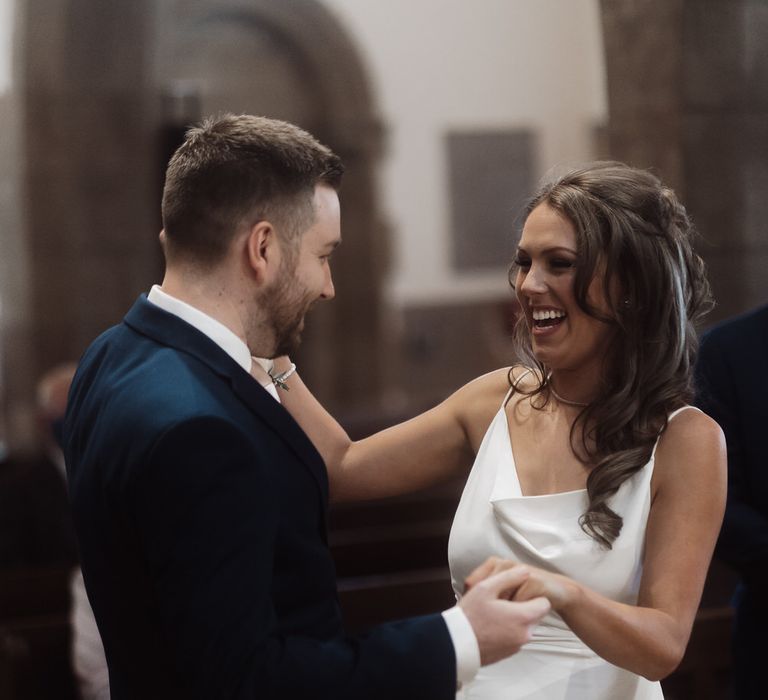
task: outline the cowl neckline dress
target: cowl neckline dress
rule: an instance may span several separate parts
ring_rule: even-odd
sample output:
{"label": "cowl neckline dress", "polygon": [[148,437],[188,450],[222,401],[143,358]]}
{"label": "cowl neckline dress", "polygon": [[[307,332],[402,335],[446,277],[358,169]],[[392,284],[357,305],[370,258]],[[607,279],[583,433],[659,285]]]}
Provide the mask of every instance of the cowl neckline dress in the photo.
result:
{"label": "cowl neckline dress", "polygon": [[[641,576],[645,535],[651,500],[651,488],[656,446],[648,463],[624,482],[608,503],[623,519],[623,527],[611,550],[604,550],[580,528],[579,519],[588,506],[587,489],[526,497],[521,491],[505,408],[509,393],[485,433],[458,506],[450,534],[448,552],[453,588],[459,598],[465,578],[491,554],[571,577],[612,600],[636,605]],[[516,655],[480,669],[476,679],[461,689],[456,697],[466,700],[655,700],[663,698],[660,684],[604,661],[575,635],[557,613],[550,612],[534,630],[532,638]],[[670,414],[672,418],[685,407]]]}

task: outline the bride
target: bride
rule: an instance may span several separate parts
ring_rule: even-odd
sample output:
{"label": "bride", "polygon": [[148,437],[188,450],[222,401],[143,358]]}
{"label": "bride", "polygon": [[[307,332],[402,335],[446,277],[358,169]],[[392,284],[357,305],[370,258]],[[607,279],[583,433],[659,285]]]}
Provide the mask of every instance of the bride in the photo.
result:
{"label": "bride", "polygon": [[526,564],[532,573],[515,598],[547,597],[553,608],[517,655],[483,668],[459,696],[487,700],[524,698],[598,700],[662,698],[659,681],[676,668],[686,648],[725,505],[725,443],[718,424],[687,403],[692,397],[691,370],[697,343],[693,325],[711,303],[702,263],[691,247],[692,225],[675,195],[648,172],[613,163],[599,163],[569,173],[544,187],[530,202],[510,277],[523,313],[516,332],[522,364],[498,370],[470,382],[428,413],[354,443],[293,374],[282,399],[326,459],[334,500],[378,498],[416,490],[462,474],[468,479],[451,530],[448,555],[456,596],[478,581],[468,574],[489,556],[498,556],[494,568]]}

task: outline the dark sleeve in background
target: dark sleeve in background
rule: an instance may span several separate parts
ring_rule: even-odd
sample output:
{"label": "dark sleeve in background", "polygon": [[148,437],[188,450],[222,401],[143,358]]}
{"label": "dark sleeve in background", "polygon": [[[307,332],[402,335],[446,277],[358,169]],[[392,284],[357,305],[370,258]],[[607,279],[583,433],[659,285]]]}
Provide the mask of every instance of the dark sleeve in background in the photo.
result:
{"label": "dark sleeve in background", "polygon": [[752,332],[742,319],[715,328],[703,337],[696,369],[697,405],[718,422],[725,433],[728,452],[728,495],[725,516],[715,555],[736,569],[746,581],[759,580],[768,583],[768,453],[768,423],[760,425],[768,397],[764,389],[768,382],[768,353],[760,341],[759,332]]}

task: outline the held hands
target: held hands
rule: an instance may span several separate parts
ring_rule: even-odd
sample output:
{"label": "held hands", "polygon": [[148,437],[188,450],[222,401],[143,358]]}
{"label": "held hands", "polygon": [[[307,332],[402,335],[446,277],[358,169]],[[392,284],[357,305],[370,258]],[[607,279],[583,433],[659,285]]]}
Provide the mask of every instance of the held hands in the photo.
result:
{"label": "held hands", "polygon": [[516,562],[495,557],[490,557],[479,567],[472,572],[465,582],[466,590],[470,589],[486,578],[502,571],[523,568],[528,574],[510,597],[513,601],[526,601],[541,597],[546,598],[555,612],[562,612],[574,603],[579,593],[578,585],[567,577],[549,572],[538,568],[522,565]]}
{"label": "held hands", "polygon": [[461,599],[459,604],[470,623],[476,636],[480,650],[481,664],[486,665],[502,659],[517,652],[530,638],[532,629],[550,609],[550,604],[545,597],[533,597],[523,602],[510,600],[528,580],[530,572],[525,566],[499,567],[488,560],[471,574],[472,586]]}

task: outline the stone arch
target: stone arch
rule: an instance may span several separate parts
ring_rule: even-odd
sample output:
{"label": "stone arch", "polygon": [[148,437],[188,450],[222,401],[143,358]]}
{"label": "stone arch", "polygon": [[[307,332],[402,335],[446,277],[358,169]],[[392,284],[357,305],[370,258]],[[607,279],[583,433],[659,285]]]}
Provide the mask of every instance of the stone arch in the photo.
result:
{"label": "stone arch", "polygon": [[343,157],[348,170],[343,192],[345,242],[334,262],[337,300],[320,306],[308,323],[305,346],[298,360],[315,390],[333,408],[348,407],[351,399],[370,401],[380,390],[379,354],[381,291],[385,245],[374,192],[374,167],[381,148],[382,134],[361,57],[337,19],[316,0],[196,0],[190,1],[134,0],[130,3],[105,3],[98,0],[64,0],[53,7],[45,0],[19,2],[19,111],[24,128],[20,135],[22,232],[30,273],[25,294],[28,314],[11,339],[5,339],[6,404],[11,431],[22,442],[33,435],[31,403],[33,378],[56,362],[78,356],[97,334],[120,319],[135,297],[158,279],[157,219],[159,206],[155,157],[163,113],[157,78],[167,53],[159,22],[169,7],[178,18],[235,23],[255,35],[267,36],[313,85],[313,123],[305,125]]}
{"label": "stone arch", "polygon": [[[331,12],[315,0],[295,0],[277,3],[267,0],[198,0],[163,4],[163,12],[178,19],[183,9],[185,31],[178,21],[158,21],[156,43],[160,51],[157,74],[179,60],[177,43],[167,37],[187,31],[204,35],[223,27],[236,28],[245,36],[271,43],[274,70],[299,91],[309,95],[309,100],[278,98],[269,100],[265,111],[255,98],[252,104],[239,103],[244,111],[253,111],[298,122],[332,147],[344,159],[347,169],[342,195],[344,243],[333,260],[337,297],[332,304],[319,305],[308,321],[304,344],[298,355],[304,375],[323,399],[341,410],[358,401],[368,402],[379,394],[381,369],[378,350],[381,321],[381,281],[386,249],[374,193],[373,168],[381,149],[382,129],[375,112],[366,74],[356,47]],[[226,104],[221,99],[213,111]]]}

